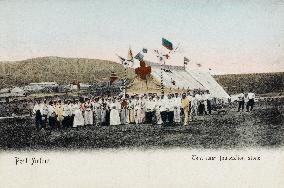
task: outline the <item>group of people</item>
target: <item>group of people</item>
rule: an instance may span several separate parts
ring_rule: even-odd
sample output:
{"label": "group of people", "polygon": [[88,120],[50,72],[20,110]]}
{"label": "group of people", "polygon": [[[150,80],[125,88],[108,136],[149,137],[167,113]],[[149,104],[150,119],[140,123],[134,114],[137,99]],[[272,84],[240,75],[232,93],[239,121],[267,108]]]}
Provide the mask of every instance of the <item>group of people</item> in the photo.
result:
{"label": "group of people", "polygon": [[60,128],[77,127],[91,125],[104,126],[126,124],[146,124],[171,125],[178,124],[188,126],[190,119],[197,115],[211,114],[212,106],[212,99],[208,91],[201,93],[196,93],[192,94],[188,93],[174,93],[166,95],[148,94],[127,96],[93,97],[70,100],[49,100],[36,101],[33,110],[33,114],[35,114],[35,124],[38,129],[45,128],[49,125],[51,129]]}
{"label": "group of people", "polygon": [[252,92],[251,91],[245,94],[244,94],[243,90],[238,96],[238,113],[241,109],[241,111],[244,111],[245,105],[245,101],[246,103],[246,111],[248,112],[253,110],[255,101],[255,94]]}

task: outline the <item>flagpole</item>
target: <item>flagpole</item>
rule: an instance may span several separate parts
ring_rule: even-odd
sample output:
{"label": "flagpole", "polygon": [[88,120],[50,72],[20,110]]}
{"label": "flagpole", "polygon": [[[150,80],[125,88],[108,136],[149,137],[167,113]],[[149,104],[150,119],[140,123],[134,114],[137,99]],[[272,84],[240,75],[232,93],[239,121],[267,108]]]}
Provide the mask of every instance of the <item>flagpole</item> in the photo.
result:
{"label": "flagpole", "polygon": [[160,61],[161,65],[161,70],[160,74],[161,80],[161,93],[164,94],[163,80],[163,63],[161,62]]}
{"label": "flagpole", "polygon": [[124,75],[124,99],[126,96],[126,82],[127,72],[127,68],[125,64],[124,69],[125,67],[124,72],[125,70]]}

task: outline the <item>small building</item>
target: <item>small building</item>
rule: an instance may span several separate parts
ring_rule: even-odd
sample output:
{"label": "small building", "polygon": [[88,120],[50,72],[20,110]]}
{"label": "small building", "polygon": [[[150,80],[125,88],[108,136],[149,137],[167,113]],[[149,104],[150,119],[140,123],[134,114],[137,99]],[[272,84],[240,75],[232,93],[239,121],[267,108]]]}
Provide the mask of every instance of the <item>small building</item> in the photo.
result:
{"label": "small building", "polygon": [[0,102],[8,102],[13,100],[18,97],[22,97],[26,96],[26,92],[22,89],[18,87],[16,87],[12,89],[6,89],[1,90],[0,97]]}
{"label": "small building", "polygon": [[22,89],[18,87],[13,88],[10,92],[11,96],[21,96],[19,97],[24,96],[26,95],[26,92]]}
{"label": "small building", "polygon": [[47,87],[58,87],[58,84],[55,82],[40,82],[38,83],[31,83],[28,85],[32,86],[36,86]]}
{"label": "small building", "polygon": [[27,86],[25,88],[26,91],[31,92],[54,92],[58,90],[59,85],[55,82],[41,82],[37,83],[31,83]]}
{"label": "small building", "polygon": [[79,83],[80,90],[88,90],[89,89],[91,85],[86,83]]}

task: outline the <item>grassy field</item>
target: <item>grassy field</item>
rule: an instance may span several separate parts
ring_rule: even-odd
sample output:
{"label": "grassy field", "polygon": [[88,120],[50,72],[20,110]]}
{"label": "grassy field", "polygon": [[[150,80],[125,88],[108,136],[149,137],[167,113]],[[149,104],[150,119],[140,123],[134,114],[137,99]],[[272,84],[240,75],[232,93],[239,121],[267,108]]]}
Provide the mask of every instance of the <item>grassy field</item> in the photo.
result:
{"label": "grassy field", "polygon": [[38,132],[35,129],[32,119],[9,119],[0,121],[0,148],[3,150],[39,150],[37,149],[50,150],[102,149],[109,148],[138,148],[142,149],[155,148],[183,147],[188,148],[225,148],[264,147],[282,147],[284,144],[284,116],[283,108],[267,107],[262,106],[257,108],[252,112],[236,112],[236,109],[227,109],[228,113],[224,115],[199,116],[195,121],[191,122],[189,127],[178,126],[170,127],[163,127],[156,125],[126,125],[103,127],[92,126],[79,128],[79,130],[75,129],[59,130],[45,130]]}

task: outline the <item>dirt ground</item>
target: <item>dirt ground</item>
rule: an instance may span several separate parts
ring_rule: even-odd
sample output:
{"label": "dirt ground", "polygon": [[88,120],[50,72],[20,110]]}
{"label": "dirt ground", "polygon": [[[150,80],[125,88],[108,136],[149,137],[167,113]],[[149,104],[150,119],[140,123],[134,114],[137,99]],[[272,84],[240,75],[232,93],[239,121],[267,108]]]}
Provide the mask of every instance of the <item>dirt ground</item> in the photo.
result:
{"label": "dirt ground", "polygon": [[283,105],[274,106],[268,105],[258,105],[253,112],[236,112],[236,108],[231,106],[227,108],[227,114],[221,114],[213,113],[213,115],[201,116],[197,116],[194,120],[190,122],[190,126],[186,127],[180,126],[162,127],[158,125],[126,125],[103,127],[91,126],[79,128],[79,130],[71,128],[66,130],[48,130],[36,131],[32,118],[24,118],[4,119],[0,120],[0,150],[36,150],[40,149],[47,150],[63,150],[121,148],[137,148],[141,149],[154,148],[185,147],[183,148],[223,148],[228,149],[235,148],[280,147],[284,147],[284,110]]}

